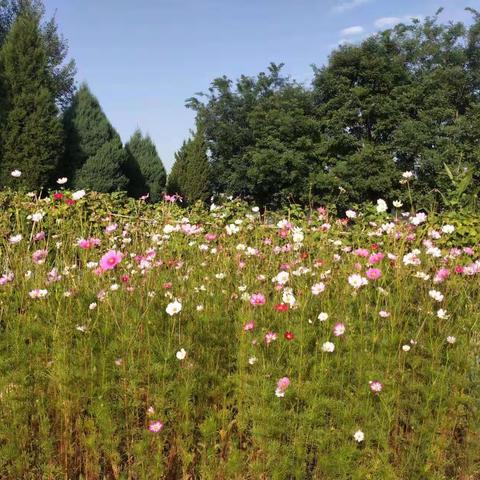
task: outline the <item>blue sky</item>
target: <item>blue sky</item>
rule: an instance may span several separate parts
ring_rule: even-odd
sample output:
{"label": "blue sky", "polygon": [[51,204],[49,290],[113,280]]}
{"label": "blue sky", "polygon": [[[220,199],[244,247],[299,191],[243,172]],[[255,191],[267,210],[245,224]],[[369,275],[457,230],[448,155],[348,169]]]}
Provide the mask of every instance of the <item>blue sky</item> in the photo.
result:
{"label": "blue sky", "polygon": [[150,134],[167,169],[172,166],[174,154],[193,126],[194,113],[184,107],[185,99],[200,91],[206,91],[211,80],[224,74],[235,80],[241,74],[254,75],[265,69],[270,62],[285,63],[284,71],[299,81],[309,83],[312,77],[311,64],[321,65],[325,63],[331,50],[342,41],[357,41],[378,30],[411,16],[433,15],[439,7],[443,6],[442,20],[469,20],[469,14],[463,11],[465,6],[480,8],[480,0],[371,0],[89,0],[45,0],[48,15],[55,13],[59,29],[69,42],[70,54],[77,62],[77,82],[86,81],[125,143],[137,127]]}

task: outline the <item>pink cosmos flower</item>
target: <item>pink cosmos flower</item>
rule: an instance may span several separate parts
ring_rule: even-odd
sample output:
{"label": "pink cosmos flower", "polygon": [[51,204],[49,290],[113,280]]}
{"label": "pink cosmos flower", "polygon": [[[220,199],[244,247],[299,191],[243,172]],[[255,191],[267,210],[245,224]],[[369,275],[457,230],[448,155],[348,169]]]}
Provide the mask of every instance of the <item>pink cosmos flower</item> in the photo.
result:
{"label": "pink cosmos flower", "polygon": [[119,226],[115,223],[111,224],[109,224],[109,225],[105,227],[105,233],[109,234],[116,230],[118,227]]}
{"label": "pink cosmos flower", "polygon": [[153,433],[157,433],[159,432],[163,429],[164,425],[161,421],[157,420],[155,421],[151,421],[148,426],[148,430]]}
{"label": "pink cosmos flower", "polygon": [[110,270],[114,268],[115,268],[116,265],[120,263],[123,257],[122,253],[118,251],[111,250],[105,254],[100,260],[99,265],[102,271]]}
{"label": "pink cosmos flower", "polygon": [[263,294],[259,293],[254,293],[256,294],[252,294],[250,298],[250,303],[254,306],[260,306],[265,304],[266,302],[265,296]]}
{"label": "pink cosmos flower", "polygon": [[333,330],[333,335],[337,337],[342,336],[345,332],[346,328],[344,324],[342,323],[338,323],[334,325]]}
{"label": "pink cosmos flower", "polygon": [[362,248],[352,251],[355,256],[366,257],[369,255],[369,250]]}
{"label": "pink cosmos flower", "polygon": [[433,280],[434,283],[440,283],[444,281],[449,277],[450,273],[449,269],[443,268],[436,273],[436,274]]}
{"label": "pink cosmos flower", "polygon": [[45,263],[45,260],[48,254],[48,251],[43,249],[42,250],[38,250],[36,251],[32,254],[32,258],[33,262],[37,264],[41,264]]}
{"label": "pink cosmos flower", "polygon": [[243,330],[246,331],[250,331],[254,329],[254,321],[250,321],[245,324],[244,323]]}
{"label": "pink cosmos flower", "polygon": [[390,313],[384,310],[382,310],[379,312],[379,316],[383,318],[388,318],[390,315]]}
{"label": "pink cosmos flower", "polygon": [[34,235],[34,241],[41,241],[45,239],[46,237],[45,232],[43,231],[41,231]]}
{"label": "pink cosmos flower", "polygon": [[382,275],[382,271],[376,268],[370,268],[365,272],[367,277],[367,278],[371,280],[375,280],[379,279]]}
{"label": "pink cosmos flower", "polygon": [[217,237],[218,236],[214,233],[207,233],[205,236],[206,241],[210,242],[215,240]]}
{"label": "pink cosmos flower", "polygon": [[285,391],[286,391],[290,384],[290,381],[288,377],[283,377],[278,380],[277,385],[277,389],[276,387],[275,393],[277,397],[282,397],[285,395]]}
{"label": "pink cosmos flower", "polygon": [[277,333],[273,332],[270,331],[265,334],[264,339],[267,345],[268,345],[273,341],[277,340]]}
{"label": "pink cosmos flower", "polygon": [[325,284],[322,282],[314,284],[311,288],[311,291],[313,295],[318,295],[324,291],[325,289]]}
{"label": "pink cosmos flower", "polygon": [[374,264],[380,263],[383,259],[384,258],[384,254],[380,252],[379,252],[371,255],[370,255],[369,259],[369,263],[373,265]]}
{"label": "pink cosmos flower", "polygon": [[376,395],[380,393],[383,389],[383,384],[379,381],[375,380],[373,381],[369,381],[369,386],[371,391]]}

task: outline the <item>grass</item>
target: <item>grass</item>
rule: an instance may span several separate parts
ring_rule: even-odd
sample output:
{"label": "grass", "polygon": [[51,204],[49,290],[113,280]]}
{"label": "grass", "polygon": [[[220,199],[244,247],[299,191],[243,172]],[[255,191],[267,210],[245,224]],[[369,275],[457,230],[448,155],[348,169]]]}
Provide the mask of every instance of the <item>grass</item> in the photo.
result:
{"label": "grass", "polygon": [[[187,210],[168,204],[150,205],[92,193],[73,203],[51,197],[41,199],[5,192],[0,195],[1,268],[0,313],[0,478],[10,479],[473,479],[480,478],[479,361],[480,276],[479,246],[464,250],[456,233],[441,233],[442,217],[437,216],[415,227],[407,217],[366,210],[352,220],[340,222],[321,211],[261,216],[242,202],[230,202],[210,211],[194,208]],[[356,289],[347,280],[354,273],[366,278],[368,268],[379,268],[382,277]],[[112,269],[102,270],[97,262],[109,251],[120,252],[121,261]],[[417,248],[420,265],[406,265],[403,257]],[[165,310],[177,298],[182,310],[170,316]],[[290,273],[284,286],[272,280],[282,271]],[[255,293],[263,296],[266,303],[255,306],[250,302]],[[287,376],[291,384],[276,391],[278,380]],[[342,322],[346,332],[335,337],[334,326]],[[373,253],[384,253],[384,258],[370,266]],[[372,392],[370,381],[381,382],[381,392]],[[312,286],[323,282],[325,289],[313,295]],[[78,246],[79,239],[98,239],[89,245]],[[265,334],[275,332],[278,338],[267,344]],[[444,297],[439,302],[430,295],[433,289]],[[334,352],[326,351],[325,342],[333,342]],[[357,431],[364,432],[362,442],[353,437]],[[318,319],[321,312],[329,314],[327,320]],[[440,233],[439,239],[432,238],[432,229]],[[276,225],[283,218],[291,224]],[[226,226],[237,223],[238,231]]]}

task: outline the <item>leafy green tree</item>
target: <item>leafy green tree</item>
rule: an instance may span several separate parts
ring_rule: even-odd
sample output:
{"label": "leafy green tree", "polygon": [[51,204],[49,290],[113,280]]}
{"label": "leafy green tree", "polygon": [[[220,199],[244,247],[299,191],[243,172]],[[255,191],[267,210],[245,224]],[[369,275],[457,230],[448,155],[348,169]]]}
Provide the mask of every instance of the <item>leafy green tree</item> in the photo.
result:
{"label": "leafy green tree", "polygon": [[54,94],[50,88],[50,79],[48,73],[49,61],[40,27],[40,17],[35,10],[25,8],[15,21],[6,39],[1,52],[1,63],[3,67],[3,84],[6,88],[6,114],[1,136],[2,142],[2,157],[0,175],[2,185],[11,185],[13,181],[9,173],[16,168],[22,172],[22,177],[15,180],[15,185],[31,189],[37,189],[48,186],[63,151],[63,136]]}
{"label": "leafy green tree", "polygon": [[76,188],[82,188],[100,192],[108,193],[118,191],[127,190],[128,184],[128,179],[123,172],[123,168],[127,161],[127,154],[121,143],[120,138],[115,138],[105,143],[98,149],[94,155],[88,157],[85,162],[76,174],[75,184]]}
{"label": "leafy green tree", "polygon": [[187,168],[187,141],[184,141],[182,145],[178,151],[174,155],[175,159],[174,163],[170,172],[167,179],[167,184],[166,189],[169,194],[177,194],[184,197],[183,178],[184,180]]}
{"label": "leafy green tree", "polygon": [[137,198],[148,193],[152,202],[159,202],[166,183],[166,172],[162,162],[157,152],[155,145],[149,136],[143,137],[139,129],[137,130],[125,146],[128,156],[125,172],[130,181],[129,186],[129,194]]}
{"label": "leafy green tree", "polygon": [[[60,174],[68,177],[72,186],[78,187],[77,177],[84,164],[91,158],[96,156],[100,149],[114,140],[113,146],[121,143],[119,135],[114,129],[103,111],[97,99],[90,91],[87,85],[83,84],[75,94],[72,104],[65,112],[63,119],[66,138],[66,150],[60,166]],[[116,162],[118,169],[125,163],[125,155],[118,149],[109,149],[112,155],[116,152],[118,156],[117,160],[109,158],[108,162]],[[85,175],[81,183],[85,185]],[[87,170],[92,171],[91,166]]]}

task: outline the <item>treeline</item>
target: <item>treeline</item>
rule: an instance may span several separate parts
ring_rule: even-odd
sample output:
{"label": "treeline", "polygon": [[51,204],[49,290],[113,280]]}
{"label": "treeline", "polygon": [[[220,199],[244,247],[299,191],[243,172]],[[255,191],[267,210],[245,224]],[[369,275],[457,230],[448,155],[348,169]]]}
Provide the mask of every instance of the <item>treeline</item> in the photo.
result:
{"label": "treeline", "polygon": [[[68,48],[64,39],[58,34],[55,20],[43,21],[44,9],[41,1],[27,0],[2,0],[0,7],[0,185],[31,190],[38,190],[53,187],[58,177],[66,177],[70,188],[83,188],[104,192],[124,190],[137,198],[148,194],[153,201],[159,200],[166,184],[166,172],[151,139],[137,130],[125,146],[103,111],[99,103],[85,84],[75,89],[75,63],[67,60]],[[11,172],[17,170],[21,172],[20,178],[12,177]]]}
{"label": "treeline", "polygon": [[[151,201],[158,201],[165,192],[182,196],[186,203],[208,200],[211,195],[220,193],[251,198],[260,205],[274,207],[290,202],[306,204],[335,203],[341,208],[381,197],[387,200],[405,200],[406,190],[401,184],[403,171],[412,171],[415,188],[410,191],[419,207],[442,202],[442,193],[450,188],[453,177],[471,173],[470,191],[480,187],[480,12],[469,8],[473,20],[467,25],[461,22],[439,23],[440,11],[423,21],[415,20],[372,35],[360,43],[342,45],[332,52],[325,67],[314,67],[312,84],[306,86],[283,74],[281,65],[271,64],[267,71],[254,77],[244,76],[234,81],[224,76],[213,81],[208,91],[187,100],[187,106],[196,112],[196,128],[175,155],[175,162],[168,178],[152,140],[137,130],[125,146],[86,84],[75,90],[75,64],[67,61],[67,45],[58,33],[54,20],[44,22],[42,4],[33,0],[0,0],[0,185],[37,189],[53,186],[58,177],[68,177],[68,188],[85,188],[105,192],[122,190],[137,198],[149,194]],[[10,171],[22,170],[22,178],[11,178]]]}
{"label": "treeline", "polygon": [[468,27],[462,23],[438,24],[440,11],[423,22],[417,20],[380,32],[355,45],[344,45],[333,51],[325,67],[315,68],[312,85],[308,88],[282,74],[282,65],[271,65],[267,72],[254,77],[243,76],[235,82],[225,77],[214,79],[208,92],[188,100],[188,106],[195,110],[198,123],[202,128],[209,157],[212,191],[251,197],[260,204],[276,206],[291,201],[303,203],[333,202],[339,206],[379,199],[403,199],[407,191],[400,183],[404,171],[414,172],[414,196],[419,206],[441,201],[441,193],[452,186],[444,164],[456,175],[470,169],[473,173],[472,190],[480,185],[480,13],[469,8],[473,20]]}

